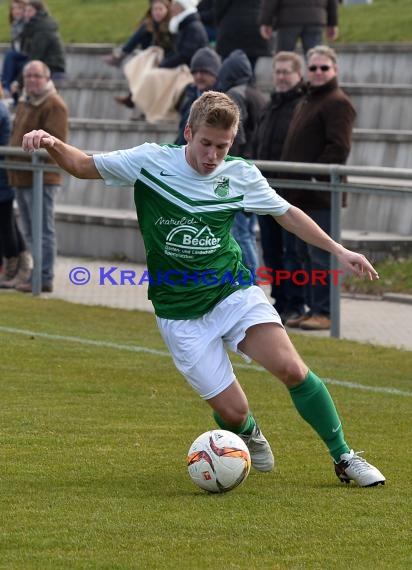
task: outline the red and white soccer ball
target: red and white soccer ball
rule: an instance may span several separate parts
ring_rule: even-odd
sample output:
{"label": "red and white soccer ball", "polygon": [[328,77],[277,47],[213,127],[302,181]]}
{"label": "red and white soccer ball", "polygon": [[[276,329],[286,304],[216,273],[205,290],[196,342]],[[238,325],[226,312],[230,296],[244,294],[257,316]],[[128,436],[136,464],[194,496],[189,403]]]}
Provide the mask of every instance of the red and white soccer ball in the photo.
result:
{"label": "red and white soccer ball", "polygon": [[202,433],[192,444],[188,452],[187,460],[188,472],[193,482],[203,489],[212,493],[221,493],[229,491],[241,484],[247,477],[250,471],[251,463],[249,451],[244,441],[237,435],[229,431],[218,429]]}

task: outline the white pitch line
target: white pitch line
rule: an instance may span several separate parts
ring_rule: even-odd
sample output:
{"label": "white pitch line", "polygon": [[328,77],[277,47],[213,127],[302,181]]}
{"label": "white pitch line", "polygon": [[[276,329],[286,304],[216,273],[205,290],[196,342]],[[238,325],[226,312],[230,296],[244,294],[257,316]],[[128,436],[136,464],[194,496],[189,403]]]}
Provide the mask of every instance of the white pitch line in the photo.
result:
{"label": "white pitch line", "polygon": [[[164,357],[170,357],[169,352],[140,346],[120,344],[111,342],[88,339],[80,337],[76,337],[52,334],[36,331],[0,326],[0,332],[7,333],[38,337],[53,340],[76,343],[119,350],[123,350],[137,353],[142,352]],[[324,382],[328,384],[340,386],[351,389],[356,389],[365,391],[410,397],[412,392],[389,387],[382,387],[365,385],[353,382],[339,380],[327,378],[323,378]],[[260,372],[265,371],[261,366],[238,363],[234,367],[237,368],[259,371]]]}

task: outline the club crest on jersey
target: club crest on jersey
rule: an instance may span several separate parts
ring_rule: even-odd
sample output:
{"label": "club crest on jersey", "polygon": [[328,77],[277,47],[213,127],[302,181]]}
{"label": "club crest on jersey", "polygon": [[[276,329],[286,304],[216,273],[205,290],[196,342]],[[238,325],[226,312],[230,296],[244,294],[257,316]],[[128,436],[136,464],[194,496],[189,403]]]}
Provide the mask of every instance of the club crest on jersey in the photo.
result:
{"label": "club crest on jersey", "polygon": [[220,198],[227,198],[229,195],[230,188],[229,187],[229,178],[227,177],[221,176],[215,181],[214,190],[215,195]]}

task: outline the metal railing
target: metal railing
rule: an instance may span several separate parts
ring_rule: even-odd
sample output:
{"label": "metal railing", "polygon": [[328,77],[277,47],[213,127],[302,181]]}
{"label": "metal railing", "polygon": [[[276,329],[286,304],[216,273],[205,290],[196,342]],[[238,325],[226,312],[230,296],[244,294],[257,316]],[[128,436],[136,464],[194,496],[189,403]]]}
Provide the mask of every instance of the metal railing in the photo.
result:
{"label": "metal railing", "polygon": [[[295,173],[300,175],[305,174],[313,176],[321,175],[329,177],[330,182],[323,181],[274,178],[268,178],[269,182],[276,188],[288,188],[326,191],[331,192],[331,237],[337,242],[341,243],[341,192],[362,194],[371,193],[377,195],[404,196],[412,196],[412,185],[401,185],[405,181],[412,183],[412,169],[402,169],[370,167],[358,167],[329,164],[325,165],[302,163],[292,163],[268,161],[255,161],[256,166],[267,173],[287,173],[289,177]],[[33,171],[33,185],[32,240],[33,269],[32,286],[33,295],[39,295],[41,291],[42,243],[42,203],[43,171],[60,171],[59,167],[43,162],[48,156],[47,151],[41,150],[31,154],[31,162],[19,162],[11,160],[3,160],[0,167],[4,168]],[[341,292],[339,284],[331,286],[330,302],[331,312],[331,336],[340,338],[340,302]],[[347,182],[347,176],[397,181],[399,185],[353,182]],[[16,147],[1,147],[1,154],[5,157],[28,157],[27,153]],[[331,270],[337,270],[339,265],[335,256],[331,256]],[[90,154],[98,153],[102,151],[84,151]]]}

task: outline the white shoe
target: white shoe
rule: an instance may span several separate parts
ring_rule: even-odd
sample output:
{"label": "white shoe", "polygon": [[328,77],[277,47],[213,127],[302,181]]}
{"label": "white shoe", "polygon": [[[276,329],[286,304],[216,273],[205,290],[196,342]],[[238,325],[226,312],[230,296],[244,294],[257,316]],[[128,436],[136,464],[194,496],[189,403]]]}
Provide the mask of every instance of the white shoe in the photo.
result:
{"label": "white shoe", "polygon": [[364,451],[356,452],[352,450],[348,453],[341,454],[341,460],[339,463],[335,463],[335,472],[341,482],[350,483],[350,480],[354,480],[360,487],[370,487],[380,484],[384,485],[386,480],[382,473],[377,468],[370,464],[362,457],[359,456]]}
{"label": "white shoe", "polygon": [[249,450],[253,467],[259,471],[266,472],[273,470],[275,463],[273,454],[270,446],[268,442],[261,432],[259,427],[256,425],[250,435],[238,434],[246,444]]}

